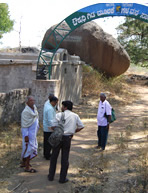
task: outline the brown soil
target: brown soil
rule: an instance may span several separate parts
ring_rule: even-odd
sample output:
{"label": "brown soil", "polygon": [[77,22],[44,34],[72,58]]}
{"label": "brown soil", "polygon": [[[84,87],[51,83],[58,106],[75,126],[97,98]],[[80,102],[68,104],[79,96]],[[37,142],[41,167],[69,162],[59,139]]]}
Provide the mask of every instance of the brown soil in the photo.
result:
{"label": "brown soil", "polygon": [[[126,193],[130,192],[135,193],[147,193],[148,187],[148,173],[147,169],[148,159],[147,155],[148,143],[148,108],[147,110],[148,102],[148,87],[144,86],[142,81],[139,83],[135,82],[131,84],[131,89],[138,96],[134,102],[127,105],[121,106],[115,103],[113,105],[116,112],[117,120],[110,125],[110,129],[107,147],[105,151],[101,152],[94,147],[97,145],[97,139],[96,135],[97,127],[96,117],[98,102],[99,101],[96,97],[93,101],[86,99],[87,103],[83,102],[83,104],[75,108],[75,111],[83,117],[82,121],[85,125],[85,129],[75,135],[72,141],[72,145],[70,155],[70,165],[68,175],[70,182],[63,184],[58,183],[60,167],[60,158],[59,158],[54,182],[49,182],[47,178],[49,166],[49,161],[44,160],[42,156],[42,131],[39,132],[39,156],[32,161],[33,167],[37,169],[38,172],[34,174],[26,173],[18,166],[18,161],[16,161],[15,169],[15,173],[9,177],[3,173],[4,179],[1,175],[0,188],[0,192],[4,193],[8,192],[21,193],[25,193],[29,192],[34,193],[90,193]],[[11,153],[14,154],[13,150]],[[18,151],[20,154],[20,149]]]}

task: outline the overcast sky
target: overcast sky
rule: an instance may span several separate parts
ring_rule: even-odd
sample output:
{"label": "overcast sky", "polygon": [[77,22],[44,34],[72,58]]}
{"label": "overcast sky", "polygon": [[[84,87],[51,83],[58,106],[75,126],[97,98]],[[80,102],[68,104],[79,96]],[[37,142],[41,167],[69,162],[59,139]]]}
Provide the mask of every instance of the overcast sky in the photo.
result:
{"label": "overcast sky", "polygon": [[[15,20],[14,29],[12,32],[5,34],[1,40],[2,44],[0,44],[0,48],[5,47],[19,47],[19,37],[20,25],[21,27],[21,38],[22,46],[40,46],[42,40],[45,33],[47,29],[51,27],[52,25],[57,24],[70,15],[74,12],[82,8],[93,4],[100,3],[118,3],[116,2],[125,3],[138,3],[138,0],[122,0],[110,0],[106,1],[100,0],[44,0],[40,1],[34,0],[0,0],[0,3],[8,3],[11,19]],[[115,37],[118,37],[115,29],[119,24],[123,22],[124,17],[111,17],[109,18],[104,18],[95,20],[105,31],[111,34]],[[148,0],[140,0],[140,4],[144,3],[148,3]]]}

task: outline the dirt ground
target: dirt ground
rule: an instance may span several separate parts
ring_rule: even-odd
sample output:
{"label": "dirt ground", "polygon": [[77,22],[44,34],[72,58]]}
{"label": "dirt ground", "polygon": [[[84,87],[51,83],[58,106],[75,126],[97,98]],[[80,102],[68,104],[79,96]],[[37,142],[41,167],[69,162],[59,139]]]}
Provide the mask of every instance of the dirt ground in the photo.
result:
{"label": "dirt ground", "polygon": [[60,184],[58,183],[60,168],[60,158],[59,158],[54,182],[49,182],[47,178],[49,166],[49,161],[45,160],[42,155],[42,149],[40,146],[38,157],[33,160],[32,163],[33,167],[37,169],[38,172],[34,174],[26,173],[22,169],[17,166],[14,173],[8,178],[1,179],[0,184],[0,192],[3,193],[11,192],[16,193],[71,193],[128,193],[148,193],[148,168],[147,170],[148,163],[148,158],[147,154],[148,144],[148,87],[134,83],[131,88],[138,96],[132,104],[124,106],[119,106],[115,104],[113,106],[116,112],[117,120],[110,125],[108,143],[105,151],[102,152],[95,148],[97,144],[97,138],[96,134],[97,130],[97,125],[96,118],[98,103],[98,99],[93,101],[89,100],[86,105],[82,105],[80,109],[76,109],[77,112],[80,112],[81,116],[84,115],[82,120],[85,125],[84,129],[73,137],[70,155],[70,165],[68,173],[69,182],[65,184]]}

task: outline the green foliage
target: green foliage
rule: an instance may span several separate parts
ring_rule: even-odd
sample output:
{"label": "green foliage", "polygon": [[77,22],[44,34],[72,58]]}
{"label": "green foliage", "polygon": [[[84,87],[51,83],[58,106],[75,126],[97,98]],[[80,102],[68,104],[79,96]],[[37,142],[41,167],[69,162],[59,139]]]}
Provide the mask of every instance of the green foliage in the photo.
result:
{"label": "green foliage", "polygon": [[11,31],[13,28],[14,21],[10,20],[9,12],[8,7],[9,6],[5,3],[0,3],[0,38],[2,38],[3,34]]}
{"label": "green foliage", "polygon": [[126,18],[124,23],[120,25],[116,28],[119,34],[118,39],[118,40],[123,46],[127,51],[130,56],[132,62],[136,64],[136,65],[147,66],[148,68],[148,49],[147,51],[148,45],[148,23],[138,20],[131,18]]}

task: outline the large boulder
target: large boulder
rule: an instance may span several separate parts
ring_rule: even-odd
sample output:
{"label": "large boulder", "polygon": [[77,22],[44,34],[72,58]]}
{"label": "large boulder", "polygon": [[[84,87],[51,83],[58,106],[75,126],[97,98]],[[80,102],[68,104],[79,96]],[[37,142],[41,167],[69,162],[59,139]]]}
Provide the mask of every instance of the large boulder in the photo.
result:
{"label": "large boulder", "polygon": [[[81,60],[82,60],[94,67],[95,69],[104,73],[108,76],[116,76],[120,75],[125,72],[128,68],[130,64],[130,59],[127,53],[123,47],[120,44],[113,36],[109,34],[104,32],[101,27],[96,24],[95,22],[91,21],[91,22],[84,24],[69,34],[65,40],[60,44],[60,48],[66,48],[71,55],[75,54],[79,56],[80,56]],[[52,47],[46,40],[50,33],[54,28],[56,26],[54,26],[47,30],[47,31],[43,39],[42,44],[43,48],[47,49],[51,49]],[[51,36],[50,39],[50,43],[54,44],[55,40],[53,36]],[[62,24],[62,28],[66,28],[66,24]],[[57,34],[57,41],[60,41],[59,37]],[[61,34],[65,32],[61,31],[60,31]]]}

